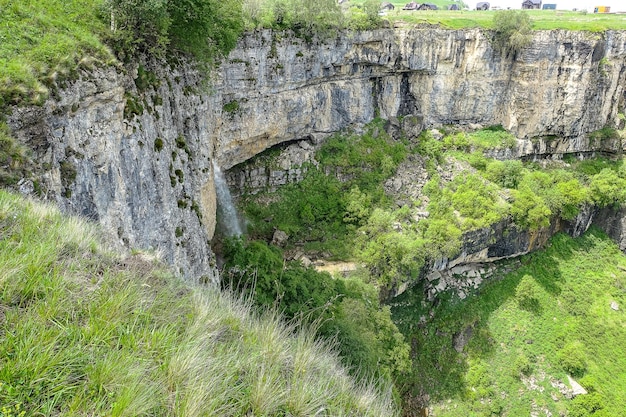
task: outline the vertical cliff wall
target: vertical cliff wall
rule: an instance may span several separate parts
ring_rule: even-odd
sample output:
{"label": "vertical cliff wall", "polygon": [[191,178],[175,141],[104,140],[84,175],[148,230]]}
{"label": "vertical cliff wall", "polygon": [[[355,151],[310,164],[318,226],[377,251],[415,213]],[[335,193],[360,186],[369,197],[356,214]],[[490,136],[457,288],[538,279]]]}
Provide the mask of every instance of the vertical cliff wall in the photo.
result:
{"label": "vertical cliff wall", "polygon": [[82,72],[70,85],[60,86],[42,107],[14,108],[8,122],[15,135],[34,150],[43,196],[58,203],[64,210],[79,213],[102,223],[118,242],[129,247],[154,248],[188,277],[215,282],[217,275],[209,242],[215,229],[216,202],[212,168],[213,159],[225,170],[276,144],[302,138],[318,139],[352,125],[364,124],[377,115],[387,118],[400,115],[421,114],[427,126],[454,123],[501,124],[523,139],[557,134],[574,143],[586,133],[600,128],[616,117],[626,78],[626,33],[536,32],[532,45],[516,57],[505,56],[492,48],[489,33],[478,30],[444,30],[430,27],[341,34],[336,38],[308,43],[289,34],[266,30],[246,34],[207,82],[193,67],[182,62],[154,62]]}

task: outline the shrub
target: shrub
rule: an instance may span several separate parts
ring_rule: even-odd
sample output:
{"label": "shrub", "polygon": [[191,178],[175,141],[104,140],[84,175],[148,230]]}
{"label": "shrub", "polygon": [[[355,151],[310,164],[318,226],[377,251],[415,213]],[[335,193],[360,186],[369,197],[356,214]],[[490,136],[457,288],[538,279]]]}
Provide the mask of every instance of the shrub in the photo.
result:
{"label": "shrub", "polygon": [[520,181],[523,168],[523,165],[521,161],[514,160],[506,161],[501,161],[495,160],[487,165],[486,170],[485,177],[491,181],[505,188],[517,188],[519,181]]}
{"label": "shrub", "polygon": [[513,202],[511,205],[510,211],[516,224],[523,228],[527,229],[536,230],[549,225],[552,212],[542,199],[533,192],[528,185],[524,185],[518,190],[512,190]]}
{"label": "shrub", "polygon": [[569,416],[574,417],[585,417],[592,416],[597,417],[604,416],[608,417],[608,413],[605,414],[604,405],[604,401],[602,397],[599,393],[594,392],[589,394],[576,396],[569,405]]}
{"label": "shrub", "polygon": [[592,200],[601,207],[623,205],[626,201],[626,179],[619,177],[617,173],[611,169],[605,168],[597,174],[591,177],[591,181],[589,186]]}
{"label": "shrub", "polygon": [[516,54],[529,45],[532,41],[532,24],[529,15],[525,12],[517,10],[502,10],[495,12],[493,19],[493,25],[495,33],[495,44],[497,48]]}
{"label": "shrub", "polygon": [[378,14],[379,10],[380,2],[376,0],[365,0],[363,4],[350,7],[348,14],[349,20],[347,24],[349,28],[357,30],[362,30],[374,28],[380,26],[382,20]]}
{"label": "shrub", "polygon": [[514,363],[513,372],[513,377],[519,378],[521,375],[525,376],[529,376],[533,370],[533,366],[527,356],[522,353],[517,356]]}
{"label": "shrub", "polygon": [[563,369],[565,371],[574,377],[581,377],[585,374],[587,367],[586,357],[582,343],[575,341],[577,342],[571,342],[567,344],[558,352],[557,356],[559,363]]}

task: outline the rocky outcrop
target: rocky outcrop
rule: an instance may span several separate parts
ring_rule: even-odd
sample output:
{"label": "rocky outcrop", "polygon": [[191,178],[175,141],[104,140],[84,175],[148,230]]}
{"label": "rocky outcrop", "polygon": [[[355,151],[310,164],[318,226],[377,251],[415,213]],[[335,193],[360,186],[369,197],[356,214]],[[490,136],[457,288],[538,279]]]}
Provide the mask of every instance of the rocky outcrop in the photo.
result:
{"label": "rocky outcrop", "polygon": [[514,58],[493,49],[489,33],[478,30],[447,30],[430,27],[415,27],[340,34],[337,38],[307,42],[290,34],[264,30],[246,34],[206,83],[193,67],[184,63],[151,62],[124,69],[112,67],[81,73],[76,81],[59,89],[41,108],[15,108],[8,121],[15,135],[32,148],[41,174],[36,188],[67,211],[79,213],[102,223],[122,245],[156,249],[185,276],[213,281],[218,279],[209,242],[215,228],[216,201],[212,172],[213,160],[226,170],[281,142],[305,139],[314,142],[344,128],[368,122],[378,115],[384,118],[418,114],[425,127],[449,124],[501,124],[523,140],[554,135],[565,138],[568,146],[616,118],[626,78],[626,33],[611,31],[601,34],[562,31],[536,32],[532,45]]}

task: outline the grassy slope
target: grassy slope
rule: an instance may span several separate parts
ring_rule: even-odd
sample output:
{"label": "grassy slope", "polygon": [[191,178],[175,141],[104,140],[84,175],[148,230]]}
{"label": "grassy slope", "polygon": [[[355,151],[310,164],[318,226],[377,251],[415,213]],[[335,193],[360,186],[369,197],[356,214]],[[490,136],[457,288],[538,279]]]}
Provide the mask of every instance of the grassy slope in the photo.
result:
{"label": "grassy slope", "polygon": [[[563,235],[557,235],[546,249],[523,258],[521,268],[479,289],[480,297],[471,297],[464,301],[445,300],[435,308],[433,317],[423,326],[417,325],[420,316],[429,313],[420,307],[419,292],[402,296],[393,311],[400,328],[408,335],[416,353],[414,372],[405,382],[405,389],[413,395],[425,391],[435,403],[433,416],[480,416],[492,414],[514,416],[528,415],[532,409],[548,408],[555,416],[569,408],[571,415],[588,415],[575,413],[575,403],[597,399],[604,408],[601,415],[626,416],[626,303],[626,258],[610,239],[595,229],[581,238],[575,240]],[[574,372],[578,380],[600,395],[578,397],[574,402],[565,399],[550,381],[567,381],[564,366]],[[461,354],[452,347],[452,335],[472,327],[472,338]],[[530,283],[533,301],[524,303],[519,289],[521,282]],[[576,362],[577,355],[587,369],[577,373],[569,362]],[[617,312],[610,308],[611,301],[616,301],[621,308]]]}
{"label": "grassy slope", "polygon": [[79,64],[87,65],[90,58],[109,60],[113,57],[108,50],[100,41],[99,34],[103,33],[104,26],[97,16],[98,0],[64,0],[22,1],[0,0],[0,110],[3,105],[23,102],[32,103],[41,103],[48,95],[47,87],[58,81],[71,76],[71,71],[75,70]]}
{"label": "grassy slope", "polygon": [[371,386],[356,384],[338,364],[337,358],[325,347],[314,341],[312,333],[285,326],[276,316],[255,317],[244,303],[209,289],[184,285],[145,254],[122,257],[106,251],[98,244],[92,226],[78,220],[64,218],[55,209],[0,191],[0,406],[0,416],[35,415],[187,416],[204,415],[351,415],[394,415],[390,393],[382,394]]}

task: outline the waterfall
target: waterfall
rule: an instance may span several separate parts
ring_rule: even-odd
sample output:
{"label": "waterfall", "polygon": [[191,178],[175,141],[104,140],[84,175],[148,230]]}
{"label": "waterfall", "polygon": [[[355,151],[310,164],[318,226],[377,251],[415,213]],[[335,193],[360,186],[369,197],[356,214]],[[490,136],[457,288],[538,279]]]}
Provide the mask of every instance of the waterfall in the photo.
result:
{"label": "waterfall", "polygon": [[214,180],[217,198],[218,220],[226,236],[238,236],[242,235],[242,228],[240,224],[236,209],[233,203],[231,195],[224,175],[214,160],[213,162]]}

